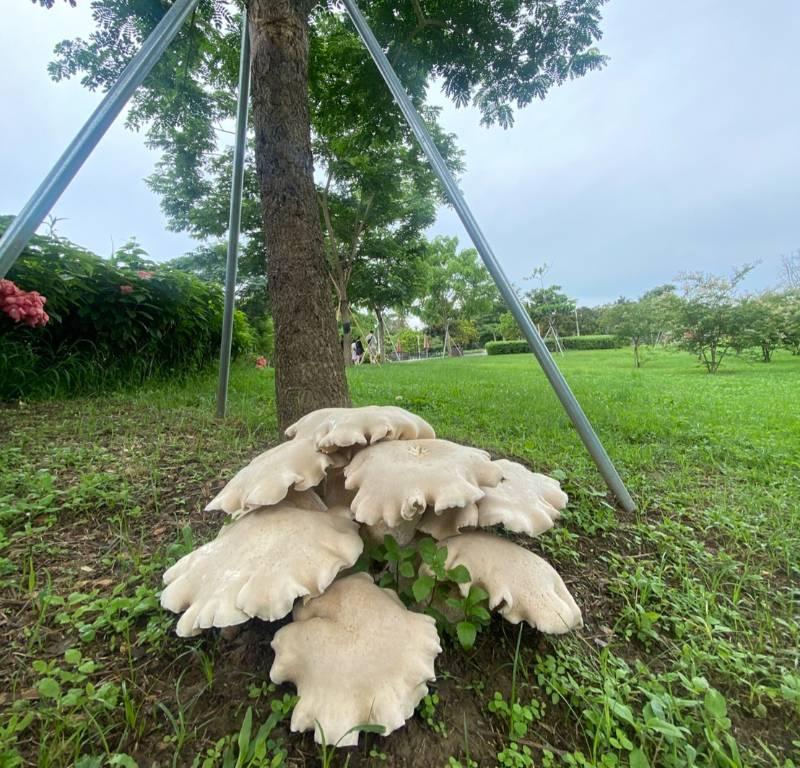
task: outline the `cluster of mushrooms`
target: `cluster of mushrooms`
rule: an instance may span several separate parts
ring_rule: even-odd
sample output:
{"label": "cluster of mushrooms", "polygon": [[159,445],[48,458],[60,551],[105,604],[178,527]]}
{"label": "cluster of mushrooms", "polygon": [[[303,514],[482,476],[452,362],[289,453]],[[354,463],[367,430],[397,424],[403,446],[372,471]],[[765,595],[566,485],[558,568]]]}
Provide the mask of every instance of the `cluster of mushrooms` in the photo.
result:
{"label": "cluster of mushrooms", "polygon": [[322,409],[306,415],[285,432],[289,440],[260,455],[238,473],[207,507],[231,516],[216,538],[181,559],[164,574],[163,608],[182,615],[177,624],[178,636],[193,636],[208,628],[238,625],[254,618],[275,622],[292,613],[292,622],[277,630],[272,641],[275,657],[270,673],[273,683],[293,682],[299,697],[291,718],[292,731],[315,730],[315,740],[350,747],[358,742],[357,725],[380,724],[385,735],[403,726],[427,692],[441,646],[433,617],[407,609],[394,590],[379,588],[367,572],[352,572],[366,541],[380,542],[389,534],[404,547],[422,535],[431,536],[447,548],[447,569],[465,565],[471,580],[458,586],[466,596],[472,583],[489,593],[489,607],[514,624],[524,621],[543,632],[557,635],[582,626],[581,612],[557,572],[539,556],[501,536],[473,530],[497,525],[533,537],[550,529],[568,500],[557,481],[508,460],[493,461],[486,452],[437,438],[428,422],[400,407],[370,407]]}

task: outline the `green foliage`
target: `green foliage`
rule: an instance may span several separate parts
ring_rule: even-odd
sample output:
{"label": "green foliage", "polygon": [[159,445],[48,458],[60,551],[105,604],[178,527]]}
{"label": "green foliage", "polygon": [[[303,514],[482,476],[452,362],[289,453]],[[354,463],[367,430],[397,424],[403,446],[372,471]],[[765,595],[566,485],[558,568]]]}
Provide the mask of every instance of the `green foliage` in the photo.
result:
{"label": "green foliage", "polygon": [[435,692],[424,696],[417,708],[419,715],[432,731],[444,737],[447,737],[447,731],[446,724],[437,717],[437,709],[440,703],[440,697]]}
{"label": "green foliage", "polygon": [[[560,338],[561,345],[567,350],[595,350],[620,348],[621,344],[619,337],[612,335],[596,335],[592,336],[569,336]],[[485,347],[488,355],[496,355],[529,353],[530,349],[526,340],[513,340],[507,341],[488,342]],[[554,351],[555,347],[554,342],[548,339],[546,343],[550,350]]]}
{"label": "green foliage", "polygon": [[601,310],[600,322],[607,332],[629,340],[633,351],[635,368],[641,367],[640,347],[645,343],[655,344],[659,334],[667,327],[669,308],[674,305],[675,296],[671,290],[657,289],[634,302],[623,298]]}
{"label": "green foliage", "polygon": [[498,330],[504,341],[518,340],[522,338],[522,333],[518,325],[511,312],[505,312],[500,318],[499,326]]}
{"label": "green foliage", "polygon": [[790,316],[791,297],[785,294],[766,293],[761,296],[744,298],[738,305],[736,309],[738,332],[733,340],[733,347],[739,352],[753,347],[758,349],[762,360],[767,363],[771,361],[773,352],[783,343],[791,323]]}
{"label": "green foliage", "polygon": [[425,291],[419,305],[419,315],[432,332],[459,343],[459,338],[462,342],[477,341],[476,321],[490,310],[498,297],[498,292],[491,277],[480,260],[477,251],[471,248],[458,251],[458,240],[454,237],[450,238],[439,236],[429,243],[425,259]]}
{"label": "green foliage", "polygon": [[377,571],[378,584],[382,587],[395,589],[406,606],[416,606],[435,619],[440,631],[458,641],[464,649],[473,648],[478,633],[489,624],[490,616],[487,608],[488,594],[476,585],[470,585],[467,595],[462,595],[457,586],[469,583],[471,578],[468,570],[462,564],[450,569],[446,568],[447,549],[428,536],[402,548],[391,535],[386,535],[382,545],[368,547],[362,560],[363,566]]}
{"label": "green foliage", "polygon": [[[70,394],[97,390],[108,386],[135,385],[152,376],[182,376],[200,370],[218,356],[224,298],[220,289],[181,272],[156,267],[142,259],[143,252],[133,243],[117,252],[118,267],[60,238],[35,236],[7,276],[23,289],[40,291],[47,299],[48,325],[42,328],[15,326],[6,316],[0,317],[0,400],[60,393]],[[254,340],[245,318],[239,313],[234,322],[234,355],[250,347]],[[137,270],[123,266],[128,260],[136,264]]]}
{"label": "green foliage", "polygon": [[682,277],[681,296],[674,304],[672,313],[673,323],[680,346],[696,355],[702,362],[708,373],[716,373],[729,350],[735,347],[742,330],[742,317],[738,311],[736,291],[742,281],[751,270],[753,266],[745,266],[734,271],[730,277],[723,277],[701,273],[690,273]]}
{"label": "green foliage", "polygon": [[282,699],[276,699],[270,702],[272,712],[254,734],[253,731],[253,708],[248,707],[238,732],[224,737],[218,740],[202,754],[197,755],[192,763],[192,768],[278,768],[286,764],[287,751],[281,739],[272,737],[273,732],[277,726],[289,716],[298,698],[285,695]]}
{"label": "green foliage", "polygon": [[564,293],[559,285],[552,285],[533,289],[525,294],[524,301],[528,313],[533,321],[540,329],[543,334],[547,324],[551,320],[555,325],[560,320],[573,314],[575,310],[575,302]]}

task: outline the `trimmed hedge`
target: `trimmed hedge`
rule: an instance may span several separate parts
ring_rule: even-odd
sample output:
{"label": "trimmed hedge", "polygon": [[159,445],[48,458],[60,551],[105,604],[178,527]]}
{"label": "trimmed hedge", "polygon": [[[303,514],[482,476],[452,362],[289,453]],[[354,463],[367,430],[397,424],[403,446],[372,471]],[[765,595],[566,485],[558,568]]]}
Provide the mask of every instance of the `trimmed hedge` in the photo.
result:
{"label": "trimmed hedge", "polygon": [[[568,336],[559,338],[564,350],[592,350],[620,348],[624,345],[624,341],[613,335],[588,335],[584,336]],[[485,348],[488,355],[516,354],[531,352],[527,340],[509,340],[507,341],[493,341],[486,344]],[[555,343],[549,338],[546,342],[548,349],[556,351]]]}
{"label": "trimmed hedge", "polygon": [[[0,401],[27,396],[86,393],[112,387],[136,385],[153,376],[181,376],[198,371],[218,358],[224,301],[221,287],[182,272],[157,266],[148,271],[120,268],[61,238],[35,236],[7,276],[22,289],[38,291],[46,297],[50,323],[38,329],[17,325],[4,315],[0,316]],[[244,314],[235,313],[233,349],[235,354],[250,348],[255,337]]]}

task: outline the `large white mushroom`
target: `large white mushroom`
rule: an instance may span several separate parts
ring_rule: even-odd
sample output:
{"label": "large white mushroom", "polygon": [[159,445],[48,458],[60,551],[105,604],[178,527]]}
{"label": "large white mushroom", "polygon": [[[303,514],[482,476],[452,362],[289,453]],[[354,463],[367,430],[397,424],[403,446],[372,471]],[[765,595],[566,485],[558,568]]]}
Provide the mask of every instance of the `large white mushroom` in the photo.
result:
{"label": "large white mushroom", "polygon": [[299,439],[283,443],[259,455],[238,473],[206,507],[206,511],[221,510],[237,518],[257,508],[276,504],[284,499],[291,488],[302,491],[313,488],[323,480],[328,468],[342,466],[347,460],[339,454],[326,454],[318,452],[310,439]]}
{"label": "large white mushroom", "polygon": [[471,581],[458,585],[464,596],[473,583],[481,587],[489,594],[489,608],[498,610],[505,619],[514,624],[524,621],[547,634],[562,634],[582,626],[581,612],[558,573],[542,558],[506,539],[483,532],[470,532],[453,537],[442,542],[447,549],[446,568],[464,565],[471,575]]}
{"label": "large white mushroom", "polygon": [[280,619],[287,615],[298,597],[322,594],[341,570],[354,564],[364,548],[356,524],[342,516],[289,506],[286,502],[274,507],[259,509],[224,527],[216,538],[181,559],[164,573],[165,588],[161,596],[161,605],[169,611],[183,614],[177,625],[178,636],[193,636],[210,627],[224,627],[242,623],[255,617],[268,621]]}
{"label": "large white mushroom", "polygon": [[435,679],[434,660],[441,650],[434,620],[425,615],[409,611],[392,590],[378,588],[367,573],[359,573],[336,581],[322,596],[307,601],[295,608],[292,623],[277,631],[272,643],[276,656],[269,675],[274,683],[294,682],[300,697],[292,713],[291,726],[293,732],[314,729],[316,742],[322,743],[321,725],[326,743],[347,746],[358,744],[358,732],[349,732],[358,725],[377,724],[383,726],[387,734],[403,726],[427,692],[427,682]]}
{"label": "large white mushroom", "polygon": [[472,504],[484,496],[483,486],[494,486],[502,480],[502,470],[492,463],[487,452],[439,439],[425,439],[378,443],[362,450],[352,458],[345,470],[345,488],[358,491],[351,505],[356,520],[371,525],[382,522],[391,527],[397,527],[403,522],[420,517],[428,505],[436,512]]}
{"label": "large white mushroom", "polygon": [[501,525],[508,530],[534,537],[550,529],[567,503],[568,497],[561,489],[558,481],[542,474],[532,472],[519,463],[501,459],[493,463],[502,470],[503,480],[494,487],[483,488],[485,495],[474,504],[437,514],[427,510],[420,522],[419,529],[440,540],[457,534],[462,528]]}
{"label": "large white mushroom", "polygon": [[485,533],[459,533],[462,528],[498,525],[535,537],[551,527],[568,499],[557,482],[508,460],[492,462],[487,452],[438,439],[427,422],[398,407],[371,407],[351,409],[324,409],[307,415],[287,430],[289,441],[258,456],[230,481],[206,509],[221,509],[235,518],[216,538],[185,557],[164,574],[163,607],[182,614],[176,629],[179,636],[194,636],[206,628],[236,625],[252,618],[279,620],[293,610],[293,622],[274,634],[275,659],[270,675],[274,682],[293,681],[300,695],[290,723],[294,731],[314,729],[316,740],[346,746],[358,743],[357,725],[381,724],[387,733],[403,726],[427,691],[427,681],[434,679],[434,659],[441,649],[433,618],[407,610],[394,591],[378,588],[367,573],[336,578],[359,559],[365,541],[380,543],[389,534],[403,546],[413,541],[418,530],[432,534],[448,549],[446,568],[465,565],[472,581],[458,586],[465,596],[473,582],[487,591],[490,605],[514,624],[524,620],[543,632],[559,634],[582,625],[581,612],[557,572],[541,558],[505,539]]}
{"label": "large white mushroom", "polygon": [[335,451],[339,449],[376,443],[383,440],[406,440],[420,438],[435,438],[435,433],[432,427],[423,419],[397,406],[367,406],[358,408],[333,408],[321,409],[308,414],[286,429],[286,437],[298,439],[310,438],[317,449],[326,452]]}

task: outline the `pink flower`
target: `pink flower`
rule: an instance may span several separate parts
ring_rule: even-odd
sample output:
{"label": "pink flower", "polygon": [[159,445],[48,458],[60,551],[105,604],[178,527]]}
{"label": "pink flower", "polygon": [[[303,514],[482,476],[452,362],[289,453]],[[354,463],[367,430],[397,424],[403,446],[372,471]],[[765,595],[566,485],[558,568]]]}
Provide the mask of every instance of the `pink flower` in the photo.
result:
{"label": "pink flower", "polygon": [[0,279],[0,311],[4,312],[10,319],[17,323],[21,322],[31,327],[37,327],[45,325],[49,320],[49,315],[44,311],[45,297],[35,291],[24,291],[20,289],[10,280]]}
{"label": "pink flower", "polygon": [[255,364],[258,369],[264,368],[268,365],[268,361],[265,357],[261,356],[256,359],[256,363]]}
{"label": "pink flower", "polygon": [[155,273],[151,271],[141,270],[136,273],[139,278],[144,279],[149,279],[153,277]]}
{"label": "pink flower", "polygon": [[121,285],[119,286],[121,294],[129,294],[133,293],[134,289],[133,286],[129,285]]}

